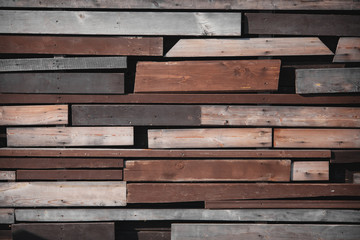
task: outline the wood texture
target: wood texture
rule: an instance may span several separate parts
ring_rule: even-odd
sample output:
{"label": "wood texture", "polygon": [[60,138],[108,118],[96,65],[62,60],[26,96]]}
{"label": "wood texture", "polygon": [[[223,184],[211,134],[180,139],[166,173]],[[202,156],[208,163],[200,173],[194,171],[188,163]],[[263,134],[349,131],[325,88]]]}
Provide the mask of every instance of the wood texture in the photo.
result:
{"label": "wood texture", "polygon": [[134,92],[138,93],[151,92],[213,92],[264,91],[277,90],[279,77],[280,65],[280,60],[229,60],[225,61],[195,61],[161,62],[138,62],[136,75]]}
{"label": "wood texture", "polygon": [[272,131],[268,128],[221,128],[214,128],[210,129],[158,129],[148,130],[148,142],[149,148],[224,148],[237,147],[241,148],[248,147],[271,147],[272,143]]}
{"label": "wood texture", "polygon": [[360,72],[360,68],[345,68],[341,69],[296,69],[296,93],[300,94],[321,93],[332,93],[355,92],[360,92],[360,82],[359,78]]}
{"label": "wood texture", "polygon": [[206,57],[229,56],[237,57],[240,56],[290,56],[313,55],[333,55],[332,51],[325,46],[320,40],[321,39],[315,37],[313,38],[308,37],[306,38],[253,38],[231,39],[181,39],[166,53],[165,57]]}
{"label": "wood texture", "polygon": [[156,38],[128,37],[100,37],[58,36],[20,36],[2,35],[0,39],[1,44],[0,49],[0,53],[14,53],[23,54],[27,53],[32,54],[46,54],[69,55],[114,55],[137,56],[163,56],[163,38]]}
{"label": "wood texture", "polygon": [[106,181],[108,182],[22,182],[0,183],[0,202],[3,207],[9,206],[14,207],[54,207],[77,206],[81,207],[92,206],[126,206],[126,186],[125,182],[118,181],[116,182]]}
{"label": "wood texture", "polygon": [[0,171],[0,181],[15,181],[16,177],[16,172],[14,171]]}
{"label": "wood texture", "polygon": [[33,106],[0,106],[0,125],[57,125],[68,124],[68,105],[35,105]]}
{"label": "wood texture", "polygon": [[10,224],[14,223],[15,220],[14,209],[10,209],[2,208],[0,210],[0,224]]}
{"label": "wood texture", "polygon": [[122,170],[16,170],[16,180],[28,180],[30,181],[35,180],[122,180]]}
{"label": "wood texture", "polygon": [[124,73],[9,73],[5,73],[0,75],[0,93],[29,93],[42,94],[46,93],[85,94],[124,94]]}
{"label": "wood texture", "polygon": [[356,37],[350,38],[345,38],[343,37],[339,39],[339,40],[333,62],[360,62],[360,50],[359,52],[360,46],[360,38],[354,38]]}
{"label": "wood texture", "polygon": [[353,173],[353,183],[356,184],[360,184],[360,172],[357,172]]}
{"label": "wood texture", "polygon": [[277,148],[360,148],[360,129],[274,129],[274,147]]}
{"label": "wood texture", "polygon": [[267,13],[246,13],[245,18],[246,26],[243,33],[250,34],[263,34],[286,35],[304,35],[327,36],[360,36],[360,15],[340,15],[310,14],[299,14]]}
{"label": "wood texture", "polygon": [[151,126],[200,126],[200,106],[165,105],[72,105],[72,125],[110,125]]}
{"label": "wood texture", "polygon": [[124,171],[124,180],[134,182],[148,181],[152,182],[161,181],[179,182],[184,181],[270,181],[274,182],[281,181],[290,181],[290,174],[291,160],[231,160],[221,159],[219,160],[140,160],[126,161],[126,168]]}
{"label": "wood texture", "polygon": [[[76,58],[44,58],[10,59],[0,59],[0,72],[32,71],[46,71],[69,70],[92,69],[122,69],[127,67],[126,57],[80,57]],[[0,13],[1,16],[1,10]]]}
{"label": "wood texture", "polygon": [[329,179],[329,162],[327,161],[296,161],[293,163],[292,170],[292,181],[328,181]]}
{"label": "wood texture", "polygon": [[32,11],[2,10],[0,13],[0,33],[12,34],[16,33],[23,34],[64,34],[87,35],[141,35],[185,35],[196,36],[200,35],[229,36],[241,36],[241,13],[217,12],[122,12],[74,11]]}
{"label": "wood texture", "polygon": [[0,230],[0,240],[13,240],[12,238],[12,234],[10,229],[8,230]]}
{"label": "wood texture", "polygon": [[360,150],[333,150],[332,152],[332,156],[330,162],[333,163],[359,163],[360,161]]}
{"label": "wood texture", "polygon": [[134,144],[133,127],[53,127],[51,128],[7,128],[7,146],[19,147],[20,146],[113,146],[132,145]]}

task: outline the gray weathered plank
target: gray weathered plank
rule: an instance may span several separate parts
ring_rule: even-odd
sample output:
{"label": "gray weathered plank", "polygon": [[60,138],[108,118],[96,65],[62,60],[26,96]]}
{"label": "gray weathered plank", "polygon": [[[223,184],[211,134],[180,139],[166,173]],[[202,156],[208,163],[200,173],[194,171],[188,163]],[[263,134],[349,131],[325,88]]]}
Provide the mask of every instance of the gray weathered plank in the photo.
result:
{"label": "gray weathered plank", "polygon": [[296,161],[293,163],[292,170],[292,181],[328,181],[329,179],[329,162],[327,161]]}
{"label": "gray weathered plank", "polygon": [[15,181],[16,177],[16,172],[14,171],[0,171],[0,181]]}
{"label": "gray weathered plank", "polygon": [[339,40],[333,62],[360,62],[360,50],[359,52],[360,46],[360,38],[352,37],[353,38],[348,37],[348,38],[343,37],[339,39]]}
{"label": "gray weathered plank", "polygon": [[15,220],[14,209],[9,209],[4,208],[0,209],[0,224],[10,224],[14,223]]}

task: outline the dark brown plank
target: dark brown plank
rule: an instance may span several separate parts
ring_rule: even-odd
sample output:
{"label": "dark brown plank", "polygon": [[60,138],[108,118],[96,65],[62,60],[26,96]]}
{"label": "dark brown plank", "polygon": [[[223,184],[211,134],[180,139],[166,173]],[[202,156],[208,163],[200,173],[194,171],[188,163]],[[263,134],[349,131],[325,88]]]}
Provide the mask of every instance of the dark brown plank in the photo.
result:
{"label": "dark brown plank", "polygon": [[327,36],[360,36],[360,15],[336,15],[314,14],[304,14],[262,13],[245,13],[245,26],[244,33],[249,34],[264,34],[287,35],[304,35]]}
{"label": "dark brown plank", "polygon": [[122,238],[120,239],[133,240],[171,240],[171,233],[170,228],[168,231],[160,230],[151,230],[131,231],[120,231],[116,233]]}
{"label": "dark brown plank", "polygon": [[12,240],[12,234],[11,230],[0,230],[0,240]]}
{"label": "dark brown plank", "polygon": [[122,180],[122,170],[16,170],[16,179],[19,180]]}
{"label": "dark brown plank", "polygon": [[360,161],[360,150],[333,150],[332,152],[332,156],[330,162],[333,163],[359,163]]}

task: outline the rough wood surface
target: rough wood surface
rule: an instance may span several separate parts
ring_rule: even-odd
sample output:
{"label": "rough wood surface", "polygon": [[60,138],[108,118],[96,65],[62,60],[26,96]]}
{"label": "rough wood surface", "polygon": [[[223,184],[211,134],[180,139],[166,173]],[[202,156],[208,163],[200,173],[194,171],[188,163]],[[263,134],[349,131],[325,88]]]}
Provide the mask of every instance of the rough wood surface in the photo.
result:
{"label": "rough wood surface", "polygon": [[17,147],[22,146],[113,146],[132,145],[134,144],[133,127],[52,127],[47,128],[7,128],[7,146]]}
{"label": "rough wood surface", "polygon": [[179,182],[184,181],[269,181],[273,182],[290,180],[290,174],[291,160],[241,160],[243,159],[231,160],[221,159],[219,160],[140,160],[126,161],[126,167],[124,171],[124,180],[134,182],[148,181],[152,182],[161,181]]}
{"label": "rough wood surface", "polygon": [[14,171],[0,171],[0,181],[15,181],[16,177],[16,172]]}
{"label": "rough wood surface", "polygon": [[273,142],[275,148],[360,148],[360,129],[274,129],[274,144]]}
{"label": "rough wood surface", "polygon": [[327,161],[296,161],[293,163],[292,170],[292,181],[328,181],[329,179],[329,162]]}
{"label": "rough wood surface", "polygon": [[242,56],[290,56],[313,55],[333,55],[333,52],[316,37],[312,38],[308,37],[306,38],[253,38],[231,39],[181,39],[166,53],[165,57],[204,57],[227,56],[231,56],[235,57]]}
{"label": "rough wood surface", "polygon": [[356,184],[360,184],[360,172],[357,172],[353,173],[353,183]]}
{"label": "rough wood surface", "polygon": [[211,129],[158,129],[148,130],[148,142],[149,148],[229,148],[259,147],[272,147],[272,130],[268,128],[213,128]]}
{"label": "rough wood surface", "polygon": [[28,180],[30,181],[35,180],[122,180],[122,170],[16,170],[16,180]]}
{"label": "rough wood surface", "polygon": [[51,207],[80,206],[78,207],[95,206],[126,206],[126,183],[121,181],[113,182],[109,181],[105,182],[69,182],[22,182],[0,183],[0,202],[2,207],[10,206],[13,207]]}
{"label": "rough wood surface", "polygon": [[68,124],[68,105],[35,105],[33,106],[0,106],[0,125],[57,125]]}
{"label": "rough wood surface", "polygon": [[10,209],[2,208],[0,210],[0,224],[10,224],[14,223],[15,220],[14,209]]}
{"label": "rough wood surface", "polygon": [[333,150],[330,162],[333,163],[359,163],[360,161],[360,150]]}
{"label": "rough wood surface", "polygon": [[353,37],[353,38],[348,37],[348,38],[343,37],[339,39],[339,40],[333,62],[360,62],[360,50],[359,52],[360,46],[360,38]]}
{"label": "rough wood surface", "polygon": [[225,61],[190,61],[156,62],[138,62],[137,67],[134,92],[138,93],[151,92],[213,92],[264,91],[277,90],[280,70],[280,60],[227,60]]}
{"label": "rough wood surface", "polygon": [[167,230],[159,230],[153,229],[149,230],[131,231],[132,230],[126,231],[127,230],[117,232],[116,234],[118,234],[120,236],[122,236],[122,239],[131,240],[170,240],[171,238],[171,233],[170,228]]}

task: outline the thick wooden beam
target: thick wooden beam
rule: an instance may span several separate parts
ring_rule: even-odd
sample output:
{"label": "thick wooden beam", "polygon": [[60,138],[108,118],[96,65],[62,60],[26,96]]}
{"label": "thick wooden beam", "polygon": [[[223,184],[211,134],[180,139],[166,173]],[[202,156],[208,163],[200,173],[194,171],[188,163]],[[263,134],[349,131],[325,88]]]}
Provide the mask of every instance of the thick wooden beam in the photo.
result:
{"label": "thick wooden beam", "polygon": [[293,163],[292,170],[292,181],[328,181],[329,179],[329,162],[327,161],[296,161]]}
{"label": "thick wooden beam", "polygon": [[53,125],[57,125],[68,124],[68,105],[35,105],[33,106],[0,106],[0,125]]}
{"label": "thick wooden beam", "polygon": [[172,182],[193,181],[269,181],[273,182],[290,180],[290,174],[291,160],[241,160],[243,159],[231,160],[221,159],[219,160],[140,160],[126,161],[126,168],[124,171],[124,180],[134,182],[151,181],[149,182],[168,181]]}
{"label": "thick wooden beam", "polygon": [[360,38],[352,37],[353,38],[348,37],[348,38],[343,37],[339,39],[339,40],[333,62],[360,62],[360,50],[359,52],[360,46]]}
{"label": "thick wooden beam", "polygon": [[16,179],[16,172],[14,171],[0,171],[0,181],[15,181]]}
{"label": "thick wooden beam", "polygon": [[280,60],[227,60],[225,61],[191,61],[157,62],[138,62],[136,75],[134,92],[138,93],[155,92],[217,92],[264,91],[277,90],[280,70]]}
{"label": "thick wooden beam", "polygon": [[122,180],[122,170],[16,170],[16,180],[28,180],[30,181],[35,180]]}
{"label": "thick wooden beam", "polygon": [[0,202],[2,207],[52,207],[79,206],[83,207],[90,206],[126,206],[126,183],[121,181],[113,182],[109,181],[103,182],[73,182],[67,181],[65,182],[22,182],[0,183]]}
{"label": "thick wooden beam", "polygon": [[333,163],[337,163],[341,164],[346,163],[360,163],[360,150],[333,150],[332,152],[332,156],[330,162]]}
{"label": "thick wooden beam", "polygon": [[15,222],[15,220],[14,209],[1,208],[0,211],[0,224],[11,224]]}

